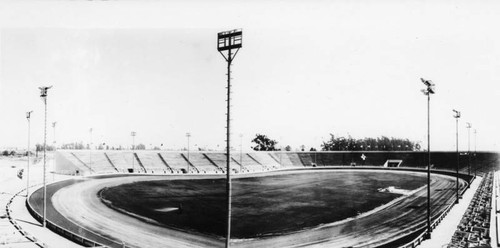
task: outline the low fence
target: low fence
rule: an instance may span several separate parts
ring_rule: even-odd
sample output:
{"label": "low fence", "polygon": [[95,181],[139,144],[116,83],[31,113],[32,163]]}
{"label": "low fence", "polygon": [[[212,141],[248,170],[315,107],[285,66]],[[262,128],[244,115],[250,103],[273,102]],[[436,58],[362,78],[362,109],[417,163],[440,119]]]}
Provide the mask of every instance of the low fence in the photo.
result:
{"label": "low fence", "polygon": [[38,246],[43,248],[46,247],[47,247],[44,243],[40,241],[35,237],[31,235],[22,229],[20,225],[13,219],[11,215],[11,211],[10,206],[14,200],[14,198],[18,196],[21,192],[25,191],[25,189],[23,189],[12,196],[12,197],[6,205],[6,211],[7,217],[10,223],[25,237],[29,240],[33,242]]}
{"label": "low fence", "polygon": [[[58,225],[47,219],[45,221],[47,228],[60,235],[80,245],[87,247],[110,247],[103,244],[94,241],[81,235],[77,234]],[[43,224],[43,216],[37,213],[31,205],[28,198],[25,203],[28,210],[31,215],[39,222]],[[116,244],[116,247],[121,247],[125,248],[125,245],[106,238],[99,235],[103,239],[105,239],[112,243]],[[45,247],[44,245],[40,247]]]}
{"label": "low fence", "polygon": [[[397,248],[412,248],[416,247],[422,243],[426,238],[427,230],[427,228],[422,229],[424,230],[420,230],[416,232],[422,232],[416,238],[406,244],[402,245]],[[440,214],[431,224],[431,229],[434,230],[437,226],[447,215],[450,211],[454,205],[455,204],[450,204],[445,210],[445,211]],[[459,192],[460,197],[464,194],[467,187],[465,188]],[[448,174],[448,175],[452,172],[448,171],[441,171],[442,174]],[[468,180],[469,185],[471,184],[474,179],[474,177],[473,177]],[[467,175],[462,175],[465,176],[469,176]],[[453,175],[456,175],[456,171],[455,174]]]}
{"label": "low fence", "polygon": [[[46,224],[47,228],[76,243],[88,247],[110,247],[98,242],[97,242],[68,230],[46,219]],[[364,166],[358,166],[354,167],[350,166],[325,166],[323,167],[317,167],[313,170],[350,169],[363,169],[386,170],[403,171],[420,172],[422,173],[428,170],[420,168],[396,167]],[[412,234],[395,239],[400,240],[419,232],[423,232],[416,238],[406,244],[398,247],[401,248],[410,248],[418,246],[425,238],[426,228],[421,228]],[[431,228],[434,229],[446,216],[452,208],[454,204],[450,204],[431,224]],[[40,214],[36,212],[27,199],[26,202],[27,209],[34,218],[41,223],[43,222],[43,218]],[[432,170],[431,172],[435,174],[441,174],[449,176],[456,176],[456,172],[445,170]],[[101,238],[113,243],[113,246],[118,247],[126,247],[125,244],[117,242],[108,238],[95,234]],[[276,170],[276,172],[281,171],[290,171],[311,170],[311,168],[285,168]],[[475,177],[463,174],[459,174],[459,177],[470,184]],[[461,197],[468,187],[464,187],[459,193]],[[142,175],[147,176],[147,173]],[[100,176],[106,176],[105,174]]]}

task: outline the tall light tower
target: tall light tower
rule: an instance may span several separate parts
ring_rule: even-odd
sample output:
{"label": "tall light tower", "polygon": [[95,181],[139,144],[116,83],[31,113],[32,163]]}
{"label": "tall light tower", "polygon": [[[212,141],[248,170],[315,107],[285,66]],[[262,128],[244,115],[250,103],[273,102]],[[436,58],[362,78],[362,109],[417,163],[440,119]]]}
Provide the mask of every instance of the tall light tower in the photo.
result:
{"label": "tall light tower", "polygon": [[430,240],[431,236],[432,228],[431,226],[430,199],[431,192],[430,191],[430,173],[431,163],[430,140],[430,95],[435,93],[434,86],[436,85],[430,80],[426,80],[422,78],[421,77],[421,81],[426,85],[426,88],[421,90],[427,97],[427,138],[428,150],[427,148],[428,153],[427,176],[427,235]]}
{"label": "tall light tower", "polygon": [[459,202],[459,157],[458,138],[458,122],[461,115],[460,111],[453,109],[454,114],[455,113],[453,117],[456,119],[456,155],[457,159],[456,170],[456,204],[460,203]]}
{"label": "tall light tower", "polygon": [[476,141],[477,143],[477,131],[478,130],[474,129],[474,175],[476,178],[477,174],[477,146],[475,145],[477,145]]}
{"label": "tall light tower", "polygon": [[[227,99],[226,130],[227,128],[226,137],[226,167],[227,181],[226,185],[227,197],[227,225],[226,242],[225,246],[230,247],[231,214],[231,193],[230,150],[230,104],[231,96],[230,98],[231,86],[231,65],[240,48],[242,47],[242,29],[236,29],[230,31],[222,32],[218,33],[217,49],[220,53],[225,59],[227,63]],[[227,56],[223,53],[227,50]],[[233,56],[233,50],[235,51]]]}
{"label": "tall light tower", "polygon": [[240,167],[243,167],[242,158],[243,154],[242,156],[242,142],[243,134],[241,134],[239,135],[240,139]]}
{"label": "tall light tower", "polygon": [[28,137],[27,154],[27,180],[26,193],[27,198],[29,194],[29,185],[30,167],[30,123],[31,113],[34,111],[28,111],[30,112],[26,112],[26,117],[28,121]]}
{"label": "tall light tower", "polygon": [[44,138],[43,155],[43,159],[44,163],[43,168],[43,220],[42,224],[45,229],[46,223],[46,148],[47,128],[47,93],[48,89],[52,88],[52,86],[43,86],[38,88],[41,90],[40,97],[41,97],[44,104],[45,117],[44,118]]}
{"label": "tall light tower", "polygon": [[89,131],[90,142],[89,143],[89,161],[90,173],[92,173],[92,136],[93,128],[90,128]]}
{"label": "tall light tower", "polygon": [[56,126],[57,122],[52,122],[53,132],[53,139],[54,151],[57,150],[56,145]]}
{"label": "tall light tower", "polygon": [[190,157],[190,141],[191,133],[187,132],[189,133],[186,133],[187,141],[187,158],[188,162],[187,169],[187,173],[189,173]]}
{"label": "tall light tower", "polygon": [[467,130],[468,128],[468,150],[467,154],[468,156],[468,175],[471,175],[471,166],[470,161],[471,163],[470,159],[471,161],[470,154],[470,128],[472,127],[471,123],[467,122],[466,125]]}
{"label": "tall light tower", "polygon": [[135,157],[134,153],[135,143],[135,139],[136,133],[137,132],[133,131],[131,133],[133,143],[132,146],[132,156],[133,170],[131,171],[135,172],[135,161],[134,163]]}

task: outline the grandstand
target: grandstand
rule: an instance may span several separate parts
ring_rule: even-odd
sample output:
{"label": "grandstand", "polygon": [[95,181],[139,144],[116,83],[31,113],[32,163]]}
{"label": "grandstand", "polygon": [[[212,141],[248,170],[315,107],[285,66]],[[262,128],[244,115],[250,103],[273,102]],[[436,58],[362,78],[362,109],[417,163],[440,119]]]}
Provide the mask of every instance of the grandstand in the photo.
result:
{"label": "grandstand", "polygon": [[90,172],[92,172],[91,171],[90,167],[77,157],[74,153],[70,152],[59,152],[55,154],[55,158],[57,162],[56,165],[56,169],[58,173],[65,174],[86,174]]}
{"label": "grandstand", "polygon": [[187,161],[180,153],[168,152],[160,152],[159,154],[172,170],[175,173],[180,173],[184,171],[187,171],[189,167],[190,172],[196,172],[196,171]]}
{"label": "grandstand", "polygon": [[219,171],[219,168],[202,153],[190,153],[188,157],[186,153],[181,154],[186,158],[188,158],[189,162],[197,169],[199,173],[215,173]]}
{"label": "grandstand", "polygon": [[[226,154],[222,152],[190,152],[188,164],[187,153],[173,152],[139,151],[134,152],[128,151],[92,151],[92,163],[90,163],[90,151],[59,150],[56,156],[58,172],[64,174],[113,173],[113,172],[130,173],[135,166],[135,172],[142,173],[156,173],[160,174],[183,173],[189,169],[189,173],[199,173],[203,174],[224,173],[226,166]],[[402,161],[397,165],[400,167],[427,168],[427,152],[421,152],[293,152],[266,152],[240,153],[231,153],[231,163],[233,171],[237,173],[242,173],[274,170],[278,169],[331,166],[384,166],[389,161]],[[483,152],[471,155],[470,170],[472,175],[476,171],[479,176],[499,168],[499,154]],[[432,169],[456,171],[456,152],[432,152],[431,157]],[[469,170],[469,157],[462,152],[459,169],[461,173],[468,174]],[[364,154],[365,160],[361,159]]]}
{"label": "grandstand", "polygon": [[490,214],[492,206],[493,182],[493,172],[489,172],[482,180],[481,183],[474,196],[469,206],[452,238],[451,242],[448,246],[448,248],[483,247],[491,243],[490,230]]}
{"label": "grandstand", "polygon": [[[129,169],[132,169],[132,165],[131,161],[129,164],[129,162],[132,157],[132,153],[124,152],[118,152],[106,151],[106,153],[105,153],[107,157],[119,172],[123,172],[124,173],[129,171]],[[131,158],[125,159],[126,156]]]}
{"label": "grandstand", "polygon": [[280,167],[279,160],[277,161],[267,153],[261,153],[255,152],[257,153],[249,153],[248,156],[259,163],[265,168],[268,170],[271,169],[276,169]]}
{"label": "grandstand", "polygon": [[[226,165],[227,163],[226,154],[224,153],[206,153],[205,156],[208,159],[219,168],[220,172],[225,172]],[[239,166],[238,164],[238,168],[233,168],[234,171],[235,169],[238,171],[240,170]]]}
{"label": "grandstand", "polygon": [[238,165],[248,172],[263,171],[264,167],[246,153],[242,153],[238,154],[232,154],[231,156],[232,160],[238,163]]}
{"label": "grandstand", "polygon": [[165,163],[162,159],[158,154],[159,153],[145,152],[137,152],[136,154],[139,162],[143,165],[144,168],[147,173],[171,173],[172,171]]}
{"label": "grandstand", "polygon": [[111,163],[110,163],[105,153],[92,153],[92,154],[86,151],[74,151],[73,154],[80,159],[80,160],[94,171],[105,173],[111,173],[116,172],[119,170]]}

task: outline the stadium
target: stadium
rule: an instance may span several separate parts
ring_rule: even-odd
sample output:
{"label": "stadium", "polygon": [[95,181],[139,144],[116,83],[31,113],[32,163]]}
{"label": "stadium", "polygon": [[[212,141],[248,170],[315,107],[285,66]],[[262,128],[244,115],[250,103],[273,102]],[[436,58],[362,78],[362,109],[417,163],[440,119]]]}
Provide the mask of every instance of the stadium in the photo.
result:
{"label": "stadium", "polygon": [[[233,153],[232,162],[233,173],[232,218],[233,226],[230,246],[235,247],[288,247],[316,245],[334,247],[412,247],[424,240],[426,227],[426,183],[425,152],[255,152],[241,154]],[[192,152],[188,154],[183,152],[133,151],[99,151],[61,150],[53,154],[55,175],[67,177],[63,180],[55,180],[47,185],[47,228],[63,237],[84,246],[121,247],[178,247],[183,246],[224,247],[225,190],[224,177],[225,154],[214,152]],[[432,205],[431,221],[436,228],[456,203],[454,152],[434,152],[431,157],[435,163],[431,176]],[[460,169],[458,194],[462,197],[476,180],[481,180],[482,190],[492,190],[493,172],[498,168],[498,153],[476,153],[473,170],[477,176],[468,175],[467,163]],[[37,185],[26,201],[26,209],[41,224],[43,212],[43,187]],[[466,241],[477,246],[491,242],[487,228],[470,232],[476,236]]]}
{"label": "stadium", "polygon": [[343,1],[194,1],[127,1],[0,1],[0,102],[2,119],[0,127],[0,248],[95,247],[126,248],[231,247],[332,247],[431,248],[500,247],[500,187],[500,119],[496,114],[500,101],[500,53],[498,28],[500,3],[444,2],[436,3],[380,0],[375,3]]}

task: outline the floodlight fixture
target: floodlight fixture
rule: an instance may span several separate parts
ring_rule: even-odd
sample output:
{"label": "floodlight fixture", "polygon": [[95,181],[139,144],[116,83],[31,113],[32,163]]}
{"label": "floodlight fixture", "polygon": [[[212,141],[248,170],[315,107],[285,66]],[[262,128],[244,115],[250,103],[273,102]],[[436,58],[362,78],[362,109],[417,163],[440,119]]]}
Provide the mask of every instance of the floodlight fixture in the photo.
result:
{"label": "floodlight fixture", "polygon": [[435,94],[435,90],[434,88],[435,84],[430,80],[426,80],[422,78],[421,77],[421,81],[428,87],[426,89],[422,89],[422,91],[425,95],[434,94]]}
{"label": "floodlight fixture", "polygon": [[458,119],[459,118],[461,117],[461,112],[454,109],[453,110],[454,114],[455,113],[453,117]]}
{"label": "floodlight fixture", "polygon": [[217,34],[218,42],[217,47],[218,51],[223,51],[233,49],[238,49],[242,47],[242,29],[236,29],[228,31],[220,32]]}

